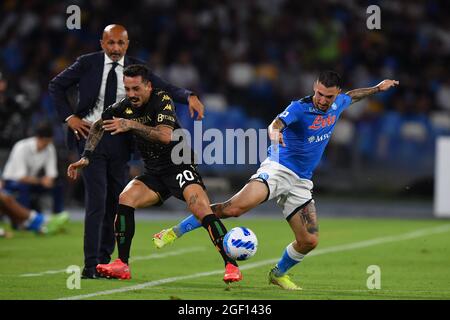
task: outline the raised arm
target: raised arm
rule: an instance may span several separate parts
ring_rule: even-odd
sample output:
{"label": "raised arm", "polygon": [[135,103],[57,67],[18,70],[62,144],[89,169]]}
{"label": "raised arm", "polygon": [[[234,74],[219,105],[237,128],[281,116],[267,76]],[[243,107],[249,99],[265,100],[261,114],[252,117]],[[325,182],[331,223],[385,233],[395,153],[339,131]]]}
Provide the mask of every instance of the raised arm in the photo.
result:
{"label": "raised arm", "polygon": [[169,144],[171,141],[173,129],[166,125],[159,125],[155,127],[146,126],[136,121],[127,119],[119,118],[114,118],[111,120],[105,120],[103,127],[106,131],[110,131],[112,136],[113,135],[124,132],[131,131],[135,134],[140,136],[150,141],[154,141],[159,142],[165,144]]}
{"label": "raised arm", "polygon": [[358,102],[360,100],[364,98],[374,94],[382,91],[386,91],[392,87],[393,87],[399,84],[399,81],[387,79],[381,82],[377,85],[373,87],[355,89],[347,92],[346,94],[350,96],[352,99],[352,103]]}
{"label": "raised arm", "polygon": [[186,102],[188,105],[191,117],[195,116],[194,115],[194,111],[198,112],[197,120],[203,119],[204,115],[204,106],[196,95],[189,90],[177,87],[165,81],[156,75],[151,72],[150,78],[150,82],[151,80],[153,86],[162,89],[167,92],[172,96],[174,101],[185,104]]}
{"label": "raised arm", "polygon": [[91,127],[89,133],[81,159],[76,162],[69,165],[67,172],[68,177],[74,179],[78,178],[78,169],[81,169],[89,165],[89,159],[102,137],[104,132],[103,125],[103,120],[99,118]]}
{"label": "raised arm", "polygon": [[281,132],[284,128],[285,126],[282,120],[280,120],[277,116],[269,126],[268,129],[268,134],[272,144],[281,144],[285,148],[285,144],[283,140],[283,135]]}

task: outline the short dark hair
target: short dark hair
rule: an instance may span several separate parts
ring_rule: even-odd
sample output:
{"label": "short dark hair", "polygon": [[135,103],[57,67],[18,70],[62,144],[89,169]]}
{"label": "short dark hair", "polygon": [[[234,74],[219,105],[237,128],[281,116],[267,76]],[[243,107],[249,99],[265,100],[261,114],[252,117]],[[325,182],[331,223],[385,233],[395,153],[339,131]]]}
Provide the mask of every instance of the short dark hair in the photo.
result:
{"label": "short dark hair", "polygon": [[38,125],[35,130],[35,136],[39,137],[40,138],[53,138],[53,127],[50,123],[46,122],[43,122]]}
{"label": "short dark hair", "polygon": [[342,83],[341,77],[337,72],[329,70],[325,71],[321,71],[317,80],[319,82],[328,88],[333,87],[341,88],[341,81]]}
{"label": "short dark hair", "polygon": [[150,71],[147,66],[146,66],[142,64],[134,64],[126,67],[123,72],[123,75],[127,77],[136,77],[141,76],[144,83],[145,82],[149,81],[149,75]]}

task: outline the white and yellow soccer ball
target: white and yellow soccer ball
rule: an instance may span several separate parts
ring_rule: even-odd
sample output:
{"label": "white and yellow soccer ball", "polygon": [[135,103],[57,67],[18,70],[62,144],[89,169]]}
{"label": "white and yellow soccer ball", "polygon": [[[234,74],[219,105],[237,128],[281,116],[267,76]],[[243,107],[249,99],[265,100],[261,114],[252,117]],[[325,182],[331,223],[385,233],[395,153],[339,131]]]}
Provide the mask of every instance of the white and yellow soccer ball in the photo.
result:
{"label": "white and yellow soccer ball", "polygon": [[258,241],[256,236],[254,232],[248,228],[242,227],[235,227],[228,232],[225,236],[223,242],[224,249],[226,254],[231,258],[235,260],[246,260],[254,256],[257,250],[258,245]]}

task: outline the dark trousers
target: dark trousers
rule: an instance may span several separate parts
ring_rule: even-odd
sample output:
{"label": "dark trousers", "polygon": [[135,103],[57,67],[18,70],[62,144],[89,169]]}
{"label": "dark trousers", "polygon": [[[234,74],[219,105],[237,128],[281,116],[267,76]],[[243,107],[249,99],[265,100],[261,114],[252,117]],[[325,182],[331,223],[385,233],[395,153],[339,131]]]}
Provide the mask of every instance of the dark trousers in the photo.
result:
{"label": "dark trousers", "polygon": [[[105,132],[103,137],[90,159],[89,165],[82,170],[85,192],[85,206],[86,210],[85,217],[84,240],[84,262],[86,268],[94,267],[100,263],[109,263],[115,246],[114,223],[114,219],[117,212],[119,195],[126,185],[128,178],[129,169],[127,163],[130,157],[130,149],[129,136],[125,134],[120,134],[112,137],[109,133]],[[84,148],[84,140],[79,143],[80,154]]]}
{"label": "dark trousers", "polygon": [[50,188],[46,188],[41,185],[36,185],[24,183],[18,181],[12,180],[7,180],[6,179],[4,189],[12,194],[17,195],[17,201],[22,205],[27,208],[36,209],[31,207],[31,199],[33,195],[51,194],[53,201],[53,209],[52,207],[54,213],[61,213],[64,209],[64,193],[63,186],[61,182],[55,181],[54,186]]}

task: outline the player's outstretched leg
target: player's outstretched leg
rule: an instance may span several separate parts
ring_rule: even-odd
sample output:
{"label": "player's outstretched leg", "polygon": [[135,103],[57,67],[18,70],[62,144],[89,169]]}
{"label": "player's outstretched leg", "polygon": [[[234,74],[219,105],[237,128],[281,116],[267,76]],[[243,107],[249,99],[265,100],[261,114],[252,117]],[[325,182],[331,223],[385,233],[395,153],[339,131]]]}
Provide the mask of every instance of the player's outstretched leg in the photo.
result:
{"label": "player's outstretched leg", "polygon": [[289,244],[284,251],[280,259],[274,268],[272,268],[268,275],[269,283],[277,285],[286,290],[301,290],[301,288],[294,283],[287,274],[290,269],[301,262],[307,253],[313,250],[318,245],[318,227],[315,207],[313,202],[310,203],[293,215],[288,222],[294,232],[296,239],[293,243]]}
{"label": "player's outstretched leg", "polygon": [[196,229],[202,226],[195,216],[191,214],[177,225],[168,229],[164,229],[158,233],[154,234],[152,240],[156,248],[160,249],[161,248],[174,242],[178,238],[184,234],[191,231]]}
{"label": "player's outstretched leg", "polygon": [[232,259],[226,255],[223,246],[223,240],[227,230],[220,220],[211,210],[209,200],[203,188],[198,184],[191,184],[186,187],[183,192],[183,195],[188,205],[189,210],[200,220],[202,225],[207,231],[213,244],[220,254],[225,264],[225,272],[223,280],[227,283],[239,281],[242,279],[242,275],[235,260]]}
{"label": "player's outstretched leg", "polygon": [[[257,206],[267,198],[267,187],[261,182],[257,180],[252,180],[247,184],[235,195],[230,199],[224,202],[210,205],[211,209],[216,216],[220,218],[238,217],[248,211]],[[152,240],[156,248],[160,249],[167,245],[172,243],[186,233],[190,232],[197,229],[202,226],[202,225],[194,215],[190,215],[178,224],[168,229],[164,229],[153,236]]]}
{"label": "player's outstretched leg", "polygon": [[211,240],[216,248],[219,252],[225,264],[225,273],[223,279],[226,283],[232,282],[236,282],[242,280],[242,275],[235,260],[234,260],[227,256],[224,250],[223,245],[223,240],[227,230],[220,220],[212,213],[207,215],[202,219],[202,223],[203,227],[207,230]]}

